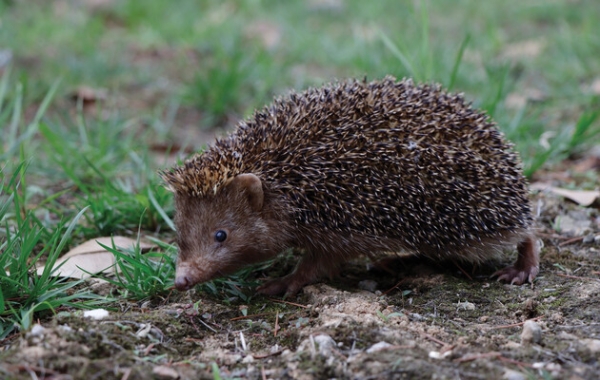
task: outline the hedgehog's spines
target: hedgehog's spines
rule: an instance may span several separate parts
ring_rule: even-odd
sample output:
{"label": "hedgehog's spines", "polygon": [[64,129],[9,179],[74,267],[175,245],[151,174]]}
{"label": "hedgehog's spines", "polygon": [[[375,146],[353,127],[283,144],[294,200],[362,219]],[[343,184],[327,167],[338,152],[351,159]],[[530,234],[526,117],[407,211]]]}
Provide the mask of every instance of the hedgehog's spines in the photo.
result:
{"label": "hedgehog's spines", "polygon": [[240,123],[236,132],[218,141],[203,154],[194,156],[183,165],[163,174],[164,180],[173,191],[199,197],[214,195],[235,176],[244,173],[256,174],[274,195],[285,199],[290,214],[298,229],[308,226],[341,234],[361,234],[402,239],[408,249],[418,251],[457,250],[470,244],[478,247],[481,239],[490,242],[501,241],[506,233],[526,230],[531,222],[526,186],[517,155],[486,114],[473,110],[461,94],[448,94],[438,84],[417,86],[410,80],[396,81],[392,76],[376,82],[356,81],[341,82],[276,99],[271,105],[260,110],[247,120]]}

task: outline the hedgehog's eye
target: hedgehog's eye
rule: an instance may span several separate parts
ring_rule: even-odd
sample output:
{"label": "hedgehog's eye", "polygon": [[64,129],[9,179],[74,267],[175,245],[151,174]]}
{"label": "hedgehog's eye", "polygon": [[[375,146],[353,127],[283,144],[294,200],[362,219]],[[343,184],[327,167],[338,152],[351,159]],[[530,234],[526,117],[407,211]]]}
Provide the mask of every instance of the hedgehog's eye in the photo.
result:
{"label": "hedgehog's eye", "polygon": [[220,243],[225,241],[227,237],[227,233],[226,232],[222,230],[218,230],[215,234],[215,240]]}

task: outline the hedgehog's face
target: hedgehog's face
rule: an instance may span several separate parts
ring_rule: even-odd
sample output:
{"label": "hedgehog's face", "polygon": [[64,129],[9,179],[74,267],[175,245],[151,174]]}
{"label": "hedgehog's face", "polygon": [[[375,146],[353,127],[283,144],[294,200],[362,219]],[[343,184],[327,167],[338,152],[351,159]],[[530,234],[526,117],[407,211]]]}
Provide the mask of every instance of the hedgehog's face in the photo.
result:
{"label": "hedgehog's face", "polygon": [[215,196],[199,197],[182,194],[175,194],[176,210],[177,214],[175,220],[178,231],[178,241],[179,249],[175,285],[178,290],[187,290],[195,285],[233,272],[249,264],[270,258],[268,246],[269,229],[262,217],[263,193],[261,181],[254,174],[244,174],[238,176]]}

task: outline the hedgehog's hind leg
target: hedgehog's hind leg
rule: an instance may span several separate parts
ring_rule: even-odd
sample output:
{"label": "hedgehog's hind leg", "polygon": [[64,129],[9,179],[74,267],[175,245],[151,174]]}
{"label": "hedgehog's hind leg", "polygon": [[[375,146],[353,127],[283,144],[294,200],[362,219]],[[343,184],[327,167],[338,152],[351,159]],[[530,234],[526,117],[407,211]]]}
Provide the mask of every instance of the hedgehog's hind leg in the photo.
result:
{"label": "hedgehog's hind leg", "polygon": [[528,282],[533,283],[533,280],[539,271],[539,248],[535,237],[531,234],[517,245],[518,256],[517,261],[513,265],[500,270],[494,273],[491,277],[497,277],[499,281],[503,281],[518,285]]}

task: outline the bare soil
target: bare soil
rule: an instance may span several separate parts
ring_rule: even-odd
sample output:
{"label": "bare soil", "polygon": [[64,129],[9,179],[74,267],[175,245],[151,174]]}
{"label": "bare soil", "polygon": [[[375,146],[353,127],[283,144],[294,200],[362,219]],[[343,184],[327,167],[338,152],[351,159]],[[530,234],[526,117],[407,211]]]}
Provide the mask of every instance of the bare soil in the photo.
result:
{"label": "bare soil", "polygon": [[[433,263],[405,259],[394,275],[367,268],[364,262],[350,263],[339,278],[306,287],[296,298],[284,300],[254,296],[246,305],[238,300],[215,300],[200,292],[174,293],[167,299],[143,303],[124,303],[102,320],[83,318],[79,312],[62,312],[44,321],[30,332],[15,335],[1,342],[5,350],[0,355],[0,377],[14,379],[226,379],[230,378],[255,379],[538,379],[597,379],[600,369],[600,251],[599,220],[597,209],[579,207],[548,194],[537,195],[539,234],[543,242],[541,270],[533,286],[513,286],[491,281],[488,275],[514,258],[507,254],[505,262],[477,268],[460,267],[452,263]],[[578,220],[577,215],[584,215],[581,229],[565,225],[563,234],[553,230],[560,218]],[[276,276],[290,269],[293,263],[289,256],[280,259],[266,274]],[[578,230],[581,236],[565,236]]]}

